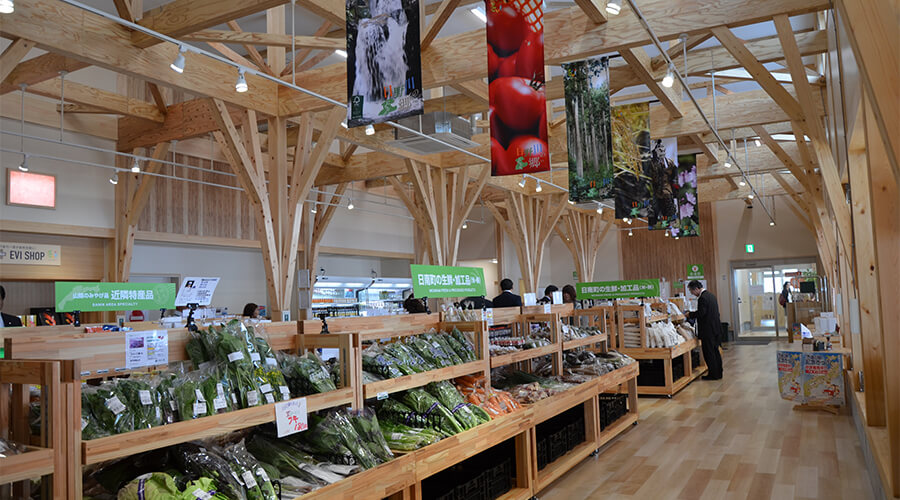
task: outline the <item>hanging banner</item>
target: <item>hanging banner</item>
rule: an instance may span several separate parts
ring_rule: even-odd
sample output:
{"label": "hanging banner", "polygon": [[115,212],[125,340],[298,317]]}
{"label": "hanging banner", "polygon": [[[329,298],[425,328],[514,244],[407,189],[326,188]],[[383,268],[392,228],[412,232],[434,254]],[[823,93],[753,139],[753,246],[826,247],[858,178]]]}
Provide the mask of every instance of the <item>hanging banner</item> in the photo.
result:
{"label": "hanging banner", "polygon": [[543,45],[542,2],[535,0],[485,0],[488,62],[492,175],[497,176],[541,172],[550,170],[547,128]]}
{"label": "hanging banner", "polygon": [[697,193],[697,177],[696,154],[678,155],[678,165],[674,188],[677,206],[676,220],[671,224],[670,231],[674,236],[687,237],[700,235],[698,200]]}
{"label": "hanging banner", "polygon": [[348,109],[347,126],[354,127],[384,122],[424,113],[424,101],[421,72],[419,1],[415,0],[390,1],[386,0],[346,0],[347,71]]}
{"label": "hanging banner", "polygon": [[645,103],[637,103],[612,107],[612,127],[615,204],[615,215],[616,219],[631,218],[644,218],[648,216],[650,200],[650,130],[649,104]]}
{"label": "hanging banner", "polygon": [[605,57],[563,64],[566,114],[569,179],[569,200],[576,203],[596,201],[613,202],[613,163],[612,159],[609,93],[608,58]]}
{"label": "hanging banner", "polygon": [[175,285],[171,283],[126,283],[104,282],[55,282],[56,311],[60,312],[87,311],[112,311],[170,309],[174,307],[175,291]]}
{"label": "hanging banner", "polygon": [[438,266],[424,265],[410,265],[414,293],[417,298],[448,298],[478,296],[485,296],[486,292],[483,269],[471,267]]}
{"label": "hanging banner", "polygon": [[650,203],[648,207],[648,229],[652,230],[661,229],[667,229],[678,217],[676,198],[675,194],[677,177],[677,138],[666,138],[652,141],[649,175],[650,179]]}
{"label": "hanging banner", "polygon": [[576,285],[577,300],[583,300],[587,299],[596,300],[603,300],[624,298],[656,297],[660,296],[660,279],[642,279],[640,280],[629,280],[600,282],[578,283]]}

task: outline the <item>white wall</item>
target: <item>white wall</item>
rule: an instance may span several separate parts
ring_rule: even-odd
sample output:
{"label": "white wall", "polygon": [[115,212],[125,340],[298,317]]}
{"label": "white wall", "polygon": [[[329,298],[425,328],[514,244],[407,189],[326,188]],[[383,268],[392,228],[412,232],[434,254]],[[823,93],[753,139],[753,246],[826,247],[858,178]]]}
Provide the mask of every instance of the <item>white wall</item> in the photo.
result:
{"label": "white wall", "polygon": [[[107,181],[114,171],[106,169],[69,162],[29,157],[28,164],[31,172],[57,175],[57,208],[53,210],[6,205],[6,199],[0,205],[0,219],[110,228],[114,226],[114,186]],[[71,147],[61,144],[25,139],[24,151],[75,160],[91,162],[112,166],[116,163],[113,154]],[[4,167],[0,180],[0,191],[6,197],[7,168],[16,169],[23,159],[20,153],[0,152],[0,166]],[[64,133],[64,141],[111,149],[116,146],[112,141],[73,133]],[[58,140],[59,130],[25,123],[25,134]],[[19,137],[2,133],[0,140],[3,149],[20,151]],[[18,133],[20,129],[20,122],[0,118],[0,130]]]}
{"label": "white wall", "polygon": [[[408,212],[397,199],[392,199],[387,202],[390,206],[384,205],[385,201],[381,196],[354,191],[351,194],[355,209],[339,208],[323,236],[322,245],[345,248],[412,253],[414,248],[413,235],[413,222]],[[330,274],[347,275],[344,273],[333,273],[329,270]],[[349,197],[345,195],[344,208]],[[374,214],[368,210],[380,212]]]}
{"label": "white wall", "polygon": [[[732,323],[732,279],[730,269],[732,262],[768,259],[787,259],[805,257],[811,257],[811,262],[815,262],[818,252],[815,237],[794,215],[785,203],[785,198],[778,195],[775,199],[775,211],[777,226],[769,227],[769,219],[762,207],[755,203],[754,209],[748,209],[742,200],[717,201],[714,206],[716,213],[716,234],[718,247],[717,278],[721,321]],[[745,253],[745,246],[748,242],[754,244],[756,251],[752,254]],[[766,202],[771,204],[771,197]]]}

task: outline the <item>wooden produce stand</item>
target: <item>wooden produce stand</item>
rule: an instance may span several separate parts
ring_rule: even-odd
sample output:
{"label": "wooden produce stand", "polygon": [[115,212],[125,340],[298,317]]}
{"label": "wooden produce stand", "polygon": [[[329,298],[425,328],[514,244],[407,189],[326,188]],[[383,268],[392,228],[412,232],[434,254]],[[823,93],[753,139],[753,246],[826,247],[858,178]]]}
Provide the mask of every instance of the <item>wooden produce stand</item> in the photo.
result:
{"label": "wooden produce stand", "polygon": [[[707,366],[700,352],[700,365],[694,369],[691,360],[691,352],[700,347],[700,340],[696,338],[671,347],[652,348],[647,346],[647,326],[652,323],[669,320],[669,315],[656,310],[648,317],[643,306],[629,304],[617,301],[615,305],[618,325],[618,338],[616,343],[619,351],[638,360],[662,360],[663,365],[664,385],[660,386],[638,385],[637,390],[639,395],[663,395],[671,397],[707,371]],[[638,324],[640,328],[641,347],[625,347],[624,340],[624,329],[626,324]],[[679,357],[683,359],[684,372],[682,377],[676,380],[673,368],[673,361]],[[651,307],[658,306],[663,302],[652,300]],[[683,317],[675,319],[683,321]]]}
{"label": "wooden produce stand", "polygon": [[[587,338],[564,342],[564,350],[570,349],[579,345],[586,345],[591,350],[595,352],[605,352],[610,348],[616,348],[612,344],[612,340],[617,337],[614,335],[610,336],[610,332],[615,330],[614,316],[615,314],[613,306],[594,306],[594,307],[583,309],[574,309],[572,314],[573,318],[573,323],[577,326],[588,326],[597,328],[602,332],[601,335]],[[597,348],[594,342],[580,343],[588,339],[596,339],[596,344],[602,344],[601,348]]]}
{"label": "wooden produce stand", "polygon": [[[81,381],[144,372],[160,367],[147,367],[135,370],[125,370],[125,335],[119,332],[83,333],[80,327],[58,326],[18,329],[15,335],[5,339],[6,356],[17,360],[51,358],[68,359],[61,379],[68,381],[63,390],[68,396],[66,400],[66,426],[69,431],[63,447],[65,461],[72,473],[67,479],[66,489],[68,498],[82,498],[82,466],[119,458],[190,441],[221,435],[275,421],[274,403],[95,439],[81,441]],[[306,396],[308,412],[352,404],[354,400],[354,372],[350,368],[351,359],[349,337],[336,337],[335,345],[341,348],[342,387],[334,391]],[[293,322],[265,324],[265,334],[272,350],[297,351],[297,324]],[[185,349],[190,333],[185,329],[168,330],[169,362],[189,360]]]}
{"label": "wooden produce stand", "polygon": [[[31,498],[31,479],[42,478],[40,498],[64,498],[66,491],[67,471],[63,452],[67,420],[64,406],[60,362],[36,360],[28,361],[0,360],[0,436],[27,447],[25,452],[0,459],[0,498]],[[30,427],[30,386],[40,386],[40,432],[33,436]]]}

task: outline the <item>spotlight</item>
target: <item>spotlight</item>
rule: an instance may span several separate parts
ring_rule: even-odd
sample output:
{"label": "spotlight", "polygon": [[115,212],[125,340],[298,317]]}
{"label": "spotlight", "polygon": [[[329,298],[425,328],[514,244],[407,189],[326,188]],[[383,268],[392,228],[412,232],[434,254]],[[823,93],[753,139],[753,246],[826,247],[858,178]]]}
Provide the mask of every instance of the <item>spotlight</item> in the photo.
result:
{"label": "spotlight", "polygon": [[246,81],[244,71],[243,69],[239,69],[238,77],[235,86],[235,90],[240,93],[247,92],[249,87]]}
{"label": "spotlight", "polygon": [[347,205],[348,210],[353,210],[354,208],[353,202],[352,201],[352,197],[349,201],[348,206]]}
{"label": "spotlight", "polygon": [[742,187],[746,186],[746,182],[742,179],[738,184]]}
{"label": "spotlight", "polygon": [[674,75],[674,69],[672,65],[670,65],[667,70],[666,74],[662,80],[662,85],[667,88],[671,88],[674,83],[675,76]]}
{"label": "spotlight", "polygon": [[769,225],[771,226],[775,226],[776,225],[774,221],[770,221]]}
{"label": "spotlight", "polygon": [[186,48],[182,45],[183,46],[179,46],[179,51],[177,56],[174,61],[170,66],[172,70],[178,73],[183,73],[185,64],[185,60],[184,53],[186,52]]}
{"label": "spotlight", "polygon": [[335,53],[343,58],[347,58],[348,57],[348,53],[344,50],[339,49],[335,50]]}
{"label": "spotlight", "polygon": [[631,218],[627,218],[625,219],[628,225],[631,225],[633,221]]}
{"label": "spotlight", "polygon": [[540,192],[543,190],[542,185],[540,181],[538,181],[537,184],[536,189],[535,191],[539,193]]}
{"label": "spotlight", "polygon": [[676,235],[675,240],[679,240],[679,236],[677,236]]}
{"label": "spotlight", "polygon": [[132,165],[131,170],[132,173],[140,173],[141,169],[138,161],[137,158],[135,158]]}
{"label": "spotlight", "polygon": [[603,207],[601,206],[602,207],[598,207],[596,211],[597,211],[597,213],[602,215],[603,211]]}
{"label": "spotlight", "polygon": [[633,232],[632,229],[629,229],[628,236],[633,236]]}
{"label": "spotlight", "polygon": [[317,212],[316,206],[314,204],[313,206],[310,211],[312,212],[310,213],[316,214]]}
{"label": "spotlight", "polygon": [[724,167],[726,168],[730,168],[731,167],[731,163],[729,161],[725,161],[724,163]]}
{"label": "spotlight", "polygon": [[570,198],[569,200],[567,200],[570,205],[574,205],[575,204],[574,201],[573,202]]}
{"label": "spotlight", "polygon": [[759,138],[755,138],[754,141],[756,147],[760,147],[761,145],[760,139]]}
{"label": "spotlight", "polygon": [[754,199],[754,195],[755,194],[751,193],[748,196],[749,201]]}
{"label": "spotlight", "polygon": [[346,120],[341,122],[341,126],[346,129],[348,128],[347,122]]}
{"label": "spotlight", "polygon": [[606,12],[612,15],[618,15],[621,9],[621,0],[608,0],[606,7]]}
{"label": "spotlight", "polygon": [[462,226],[462,229],[467,229],[468,227],[467,222],[464,222]]}
{"label": "spotlight", "polygon": [[367,126],[365,130],[365,134],[368,136],[374,135],[375,134],[375,130],[374,126],[370,124],[370,125]]}
{"label": "spotlight", "polygon": [[13,0],[0,0],[0,13],[5,14],[14,13],[14,4]]}
{"label": "spotlight", "polygon": [[665,237],[669,237],[669,230],[667,229],[664,234]]}
{"label": "spotlight", "polygon": [[524,188],[526,184],[526,178],[523,174],[522,178],[518,184],[518,185],[520,188]]}
{"label": "spotlight", "polygon": [[27,163],[28,157],[27,155],[24,155],[22,163],[19,165],[18,169],[23,172],[28,172],[29,168]]}
{"label": "spotlight", "polygon": [[114,185],[118,184],[118,178],[117,171],[113,176],[109,178],[109,182]]}

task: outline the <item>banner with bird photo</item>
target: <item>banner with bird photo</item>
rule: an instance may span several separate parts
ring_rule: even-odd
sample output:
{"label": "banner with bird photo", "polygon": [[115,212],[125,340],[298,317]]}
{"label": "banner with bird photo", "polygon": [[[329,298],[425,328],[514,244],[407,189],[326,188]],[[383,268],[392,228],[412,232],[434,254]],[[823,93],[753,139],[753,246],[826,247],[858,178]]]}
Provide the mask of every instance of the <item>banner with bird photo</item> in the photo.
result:
{"label": "banner with bird photo", "polygon": [[677,208],[677,216],[670,227],[670,233],[674,236],[687,237],[700,235],[700,227],[697,188],[697,154],[683,154],[678,156],[677,172],[673,183],[673,187]]}
{"label": "banner with bird photo", "polygon": [[352,127],[374,124],[424,113],[424,101],[421,72],[419,0],[346,0],[347,77],[348,107],[347,126]]}
{"label": "banner with bird photo", "polygon": [[569,178],[569,200],[575,203],[598,201],[611,203],[614,197],[613,186],[613,169],[609,93],[608,58],[604,57],[563,64],[566,117]]}
{"label": "banner with bird photo", "polygon": [[492,175],[496,176],[532,173],[550,170],[547,127],[543,43],[543,19],[542,2],[538,0],[485,0],[489,87]]}
{"label": "banner with bird photo", "polygon": [[677,161],[677,138],[667,138],[665,139],[655,139],[651,141],[650,167],[648,173],[650,180],[650,202],[648,208],[648,229],[653,230],[668,229],[678,217],[676,199]]}
{"label": "banner with bird photo", "polygon": [[644,218],[648,216],[650,201],[650,178],[648,174],[650,169],[650,120],[648,103],[636,103],[613,107],[611,112],[614,174],[615,214],[616,219],[633,218]]}

